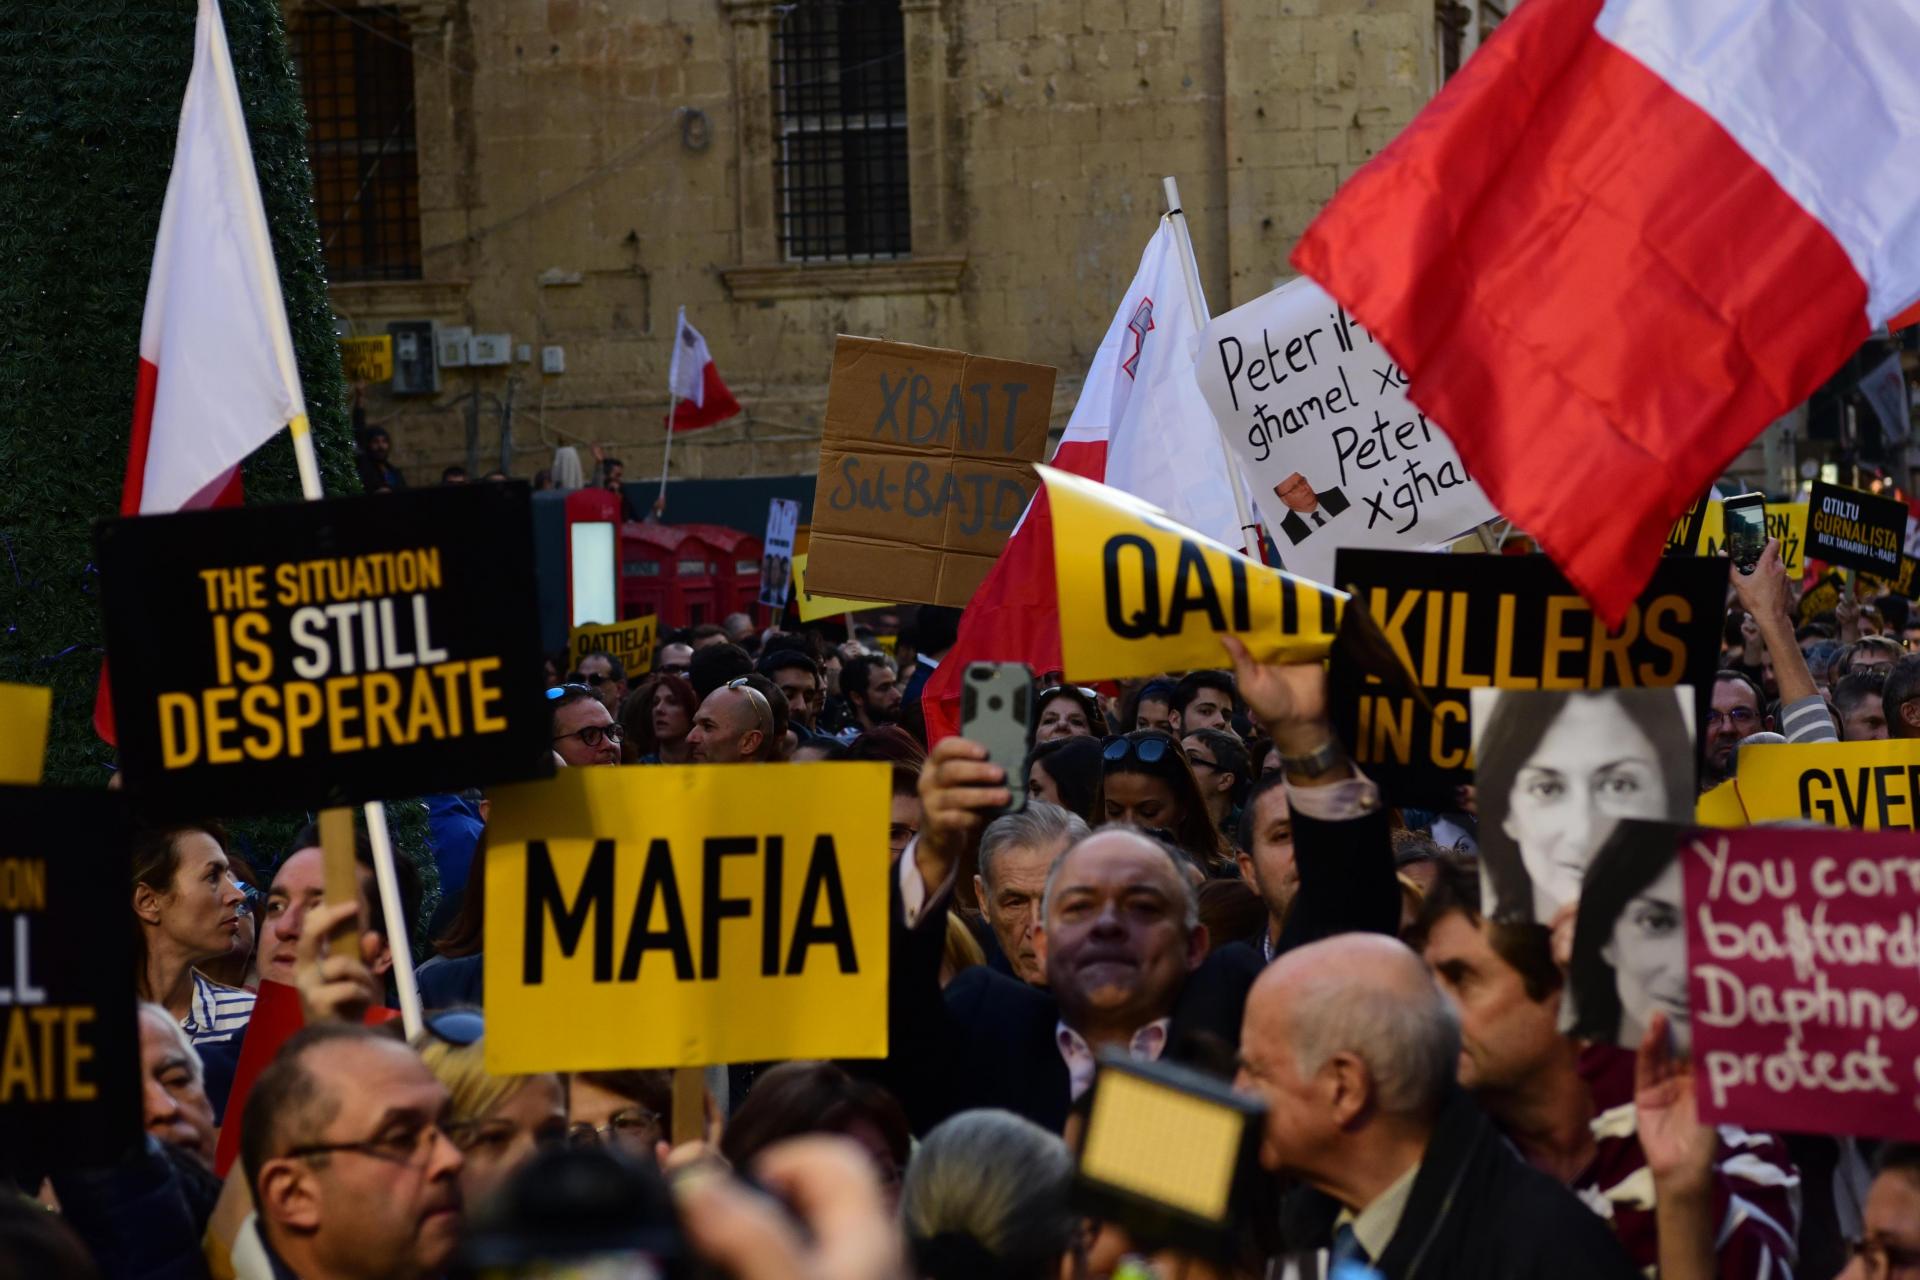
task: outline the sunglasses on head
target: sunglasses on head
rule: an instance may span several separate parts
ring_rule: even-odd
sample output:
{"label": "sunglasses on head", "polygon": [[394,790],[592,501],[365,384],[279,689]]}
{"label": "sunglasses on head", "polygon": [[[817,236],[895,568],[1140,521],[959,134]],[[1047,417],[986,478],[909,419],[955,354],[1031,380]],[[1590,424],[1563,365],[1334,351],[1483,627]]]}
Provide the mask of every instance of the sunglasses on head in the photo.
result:
{"label": "sunglasses on head", "polygon": [[425,1029],[443,1042],[457,1046],[470,1046],[482,1038],[484,1027],[482,1013],[470,1010],[452,1010],[428,1015],[422,1022]]}
{"label": "sunglasses on head", "polygon": [[1115,763],[1121,762],[1133,757],[1146,764],[1156,764],[1168,755],[1173,749],[1170,739],[1158,736],[1148,737],[1137,740],[1124,737],[1116,737],[1105,746],[1103,753],[1105,761]]}
{"label": "sunglasses on head", "polygon": [[549,688],[546,692],[546,698],[550,701],[555,701],[567,696],[569,692],[573,692],[590,696],[593,691],[586,685],[576,682],[569,682]]}

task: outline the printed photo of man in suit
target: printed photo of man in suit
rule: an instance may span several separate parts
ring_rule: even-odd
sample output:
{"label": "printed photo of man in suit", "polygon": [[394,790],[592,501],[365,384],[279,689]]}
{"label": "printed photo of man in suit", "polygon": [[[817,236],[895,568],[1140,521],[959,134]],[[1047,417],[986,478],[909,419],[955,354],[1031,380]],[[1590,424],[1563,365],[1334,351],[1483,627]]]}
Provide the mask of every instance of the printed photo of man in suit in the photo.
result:
{"label": "printed photo of man in suit", "polygon": [[1280,524],[1292,544],[1298,546],[1314,531],[1347,510],[1350,504],[1339,488],[1333,488],[1318,494],[1301,473],[1294,472],[1274,488],[1275,494],[1290,511]]}

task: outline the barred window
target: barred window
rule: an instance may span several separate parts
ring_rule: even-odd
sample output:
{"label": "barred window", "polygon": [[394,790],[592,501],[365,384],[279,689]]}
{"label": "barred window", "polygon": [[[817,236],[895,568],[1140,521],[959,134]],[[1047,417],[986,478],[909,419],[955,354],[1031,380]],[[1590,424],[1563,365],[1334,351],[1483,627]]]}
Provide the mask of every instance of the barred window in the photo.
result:
{"label": "barred window", "polygon": [[783,255],[789,261],[874,259],[906,256],[911,250],[903,24],[898,0],[799,0],[785,10],[773,35],[773,83],[780,232]]}
{"label": "barred window", "polygon": [[410,28],[392,9],[365,8],[343,13],[305,8],[293,16],[290,34],[308,120],[308,144],[323,251],[330,279],[340,281],[419,278],[422,274],[413,67]]}

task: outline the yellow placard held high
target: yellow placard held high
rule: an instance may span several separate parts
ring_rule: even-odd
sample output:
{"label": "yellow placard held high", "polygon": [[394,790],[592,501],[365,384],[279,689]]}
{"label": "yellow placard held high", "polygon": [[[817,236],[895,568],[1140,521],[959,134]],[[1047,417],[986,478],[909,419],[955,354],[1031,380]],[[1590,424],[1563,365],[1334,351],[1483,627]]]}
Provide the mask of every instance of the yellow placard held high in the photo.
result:
{"label": "yellow placard held high", "polygon": [[391,335],[339,339],[344,376],[352,382],[384,382],[392,379],[394,368],[393,341]]}
{"label": "yellow placard held high", "polygon": [[1168,518],[1152,505],[1113,488],[1045,466],[1038,467],[1050,500],[1065,675],[1076,680],[1114,679],[1223,665],[1222,633],[1239,635],[1256,659],[1267,662],[1303,661],[1326,657],[1333,643],[1347,594],[1259,564]]}
{"label": "yellow placard held high", "polygon": [[651,615],[610,624],[589,624],[572,628],[569,634],[569,668],[577,670],[581,661],[592,652],[606,652],[620,659],[630,679],[635,681],[652,669],[658,630],[658,616]]}
{"label": "yellow placard held high", "polygon": [[51,688],[18,684],[0,684],[0,752],[0,784],[34,786],[41,783],[50,716]]}
{"label": "yellow placard held high", "polygon": [[1920,739],[1812,744],[1773,744],[1745,747],[1738,754],[1737,786],[1749,819],[1753,824],[1804,819],[1832,826],[1870,830],[1920,830]]}
{"label": "yellow placard held high", "polygon": [[807,589],[806,582],[807,552],[793,555],[793,580],[799,616],[802,622],[810,622],[826,617],[871,609],[897,607],[889,603],[812,594]]}
{"label": "yellow placard held high", "polygon": [[567,768],[550,780],[493,789],[485,875],[486,1066],[495,1074],[689,1066],[799,1058],[884,1057],[887,1050],[890,771],[881,763]]}

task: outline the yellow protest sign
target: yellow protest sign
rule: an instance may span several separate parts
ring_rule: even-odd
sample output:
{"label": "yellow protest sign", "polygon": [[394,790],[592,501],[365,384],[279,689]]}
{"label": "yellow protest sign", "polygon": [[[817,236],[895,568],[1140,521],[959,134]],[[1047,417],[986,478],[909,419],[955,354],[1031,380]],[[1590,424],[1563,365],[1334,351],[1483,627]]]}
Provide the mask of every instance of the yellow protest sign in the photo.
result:
{"label": "yellow protest sign", "polygon": [[1750,825],[1735,779],[1728,779],[1700,795],[1695,804],[1695,824],[1703,827],[1720,828],[1736,828]]}
{"label": "yellow protest sign", "polygon": [[34,786],[41,783],[50,716],[51,688],[17,684],[0,684],[0,724],[6,727],[0,734],[0,784]]}
{"label": "yellow protest sign", "polygon": [[567,768],[551,780],[493,789],[485,875],[486,1066],[493,1073],[694,1066],[793,1058],[884,1057],[887,1049],[890,770],[882,763]]}
{"label": "yellow protest sign", "polygon": [[651,671],[658,632],[658,616],[651,615],[610,624],[588,624],[570,629],[568,650],[570,669],[577,670],[581,661],[590,653],[599,652],[609,653],[621,661],[631,680]]}
{"label": "yellow protest sign", "polygon": [[1752,824],[1804,819],[1832,826],[1867,830],[1920,829],[1920,739],[1748,746],[1739,751],[1737,781],[1747,815]]}
{"label": "yellow protest sign", "polygon": [[[1766,503],[1765,516],[1767,537],[1779,540],[1782,561],[1787,577],[1798,580],[1804,577],[1806,566],[1805,552],[1808,515],[1808,503]],[[1702,555],[1720,555],[1725,551],[1724,522],[1724,504],[1718,500],[1709,503],[1704,514],[1703,531],[1698,544],[1698,553]]]}
{"label": "yellow protest sign", "polygon": [[339,340],[344,375],[349,382],[385,382],[393,377],[393,338],[389,335],[358,338],[343,338]]}
{"label": "yellow protest sign", "polygon": [[1347,594],[1262,565],[1172,521],[1151,505],[1111,487],[1041,465],[1051,507],[1063,658],[1066,676],[1079,680],[1114,679],[1220,665],[1226,660],[1219,637],[1227,632],[1239,636],[1257,659],[1273,663],[1323,658],[1330,650]]}
{"label": "yellow protest sign", "polygon": [[812,594],[807,590],[806,579],[807,553],[798,553],[793,556],[793,582],[799,615],[802,622],[810,622],[825,617],[871,609],[896,607],[888,603]]}

